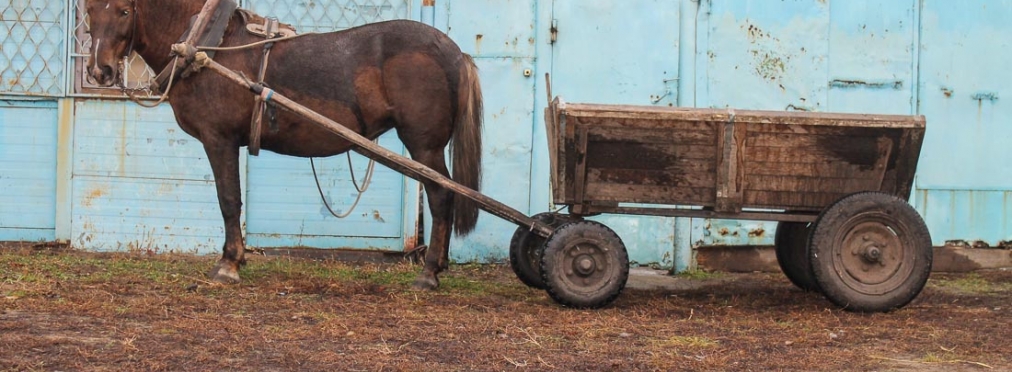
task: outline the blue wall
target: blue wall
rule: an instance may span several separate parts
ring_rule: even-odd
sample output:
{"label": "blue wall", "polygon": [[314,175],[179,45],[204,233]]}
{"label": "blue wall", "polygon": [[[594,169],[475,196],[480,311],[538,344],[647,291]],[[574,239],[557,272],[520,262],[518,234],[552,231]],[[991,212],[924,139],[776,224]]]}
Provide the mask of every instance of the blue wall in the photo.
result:
{"label": "blue wall", "polygon": [[[545,72],[553,76],[552,92],[570,101],[673,106],[914,114],[927,115],[928,127],[911,202],[926,219],[936,246],[956,239],[1000,245],[1012,235],[1009,198],[1012,186],[1012,162],[1004,161],[1004,145],[1012,134],[1012,109],[1003,104],[1012,75],[1005,66],[1012,37],[1012,2],[919,0],[876,1],[658,0],[605,1],[527,0],[440,0],[354,1],[335,6],[309,6],[303,1],[243,0],[243,6],[297,25],[306,32],[339,29],[383,19],[404,18],[424,21],[448,33],[479,64],[486,102],[484,193],[529,214],[551,210],[543,112],[546,101]],[[74,88],[80,76],[73,69],[88,43],[74,32],[76,1],[37,0],[0,5],[3,51],[0,62],[0,180],[0,240],[66,240],[83,249],[139,249],[217,252],[223,235],[210,172],[200,145],[177,129],[168,106],[148,111],[121,99],[100,98]],[[343,222],[328,215],[317,197],[307,160],[267,154],[257,158],[243,156],[244,225],[250,245],[401,250],[413,246],[420,205],[417,183],[379,166],[373,184],[356,213]],[[775,222],[616,216],[596,217],[616,230],[629,247],[631,260],[682,269],[692,266],[692,249],[715,245],[771,244]],[[453,241],[452,257],[459,261],[501,260],[515,226],[484,213],[474,235]],[[344,157],[323,159],[322,181],[328,200],[340,209],[355,200]],[[404,152],[394,136],[383,137],[381,145]],[[365,170],[366,159],[354,156],[356,176]]]}

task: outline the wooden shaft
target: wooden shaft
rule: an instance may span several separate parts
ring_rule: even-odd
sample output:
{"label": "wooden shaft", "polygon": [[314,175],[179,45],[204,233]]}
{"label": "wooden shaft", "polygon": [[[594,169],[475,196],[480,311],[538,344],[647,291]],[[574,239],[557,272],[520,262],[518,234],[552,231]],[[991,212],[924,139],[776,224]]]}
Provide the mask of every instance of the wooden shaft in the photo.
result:
{"label": "wooden shaft", "polygon": [[207,0],[201,10],[193,24],[185,41],[184,44],[191,45],[196,45],[198,39],[203,34],[203,30],[206,28],[219,4],[221,0]]}
{"label": "wooden shaft", "polygon": [[[424,179],[434,182],[476,202],[484,211],[522,226],[529,227],[531,231],[543,237],[547,237],[554,231],[551,227],[483,194],[461,185],[422,164],[382,147],[344,126],[301,105],[278,93],[274,92],[269,99],[299,115],[320,125],[355,145],[355,151],[407,176],[417,180]],[[208,58],[204,67],[209,68],[216,73],[253,91],[250,82],[239,74]]]}

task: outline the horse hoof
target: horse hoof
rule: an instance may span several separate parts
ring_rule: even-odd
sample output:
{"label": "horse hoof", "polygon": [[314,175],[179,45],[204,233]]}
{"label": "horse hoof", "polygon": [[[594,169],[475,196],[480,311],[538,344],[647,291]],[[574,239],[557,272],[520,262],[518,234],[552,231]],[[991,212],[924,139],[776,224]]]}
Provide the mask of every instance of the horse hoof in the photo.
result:
{"label": "horse hoof", "polygon": [[431,277],[419,276],[414,282],[412,286],[413,290],[425,291],[429,291],[436,290],[439,285],[438,279]]}
{"label": "horse hoof", "polygon": [[233,269],[230,269],[221,265],[217,265],[209,271],[207,275],[209,279],[215,282],[225,284],[232,284],[240,282],[240,279],[237,271]]}

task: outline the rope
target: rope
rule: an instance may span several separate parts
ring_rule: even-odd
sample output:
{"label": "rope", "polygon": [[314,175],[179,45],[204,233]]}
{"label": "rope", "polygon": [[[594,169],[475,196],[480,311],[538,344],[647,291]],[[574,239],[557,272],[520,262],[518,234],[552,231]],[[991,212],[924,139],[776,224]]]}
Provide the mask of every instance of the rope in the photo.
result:
{"label": "rope", "polygon": [[324,205],[331,215],[342,219],[350,215],[360,201],[362,196],[371,184],[371,179],[374,172],[374,167],[375,161],[371,158],[368,164],[365,177],[361,186],[358,185],[352,165],[350,152],[346,153],[353,185],[358,193],[354,201],[345,213],[339,214],[334,211],[327,201],[319,181],[313,158],[309,157],[314,178],[319,194]]}
{"label": "rope", "polygon": [[[125,76],[124,78],[123,89],[122,91],[127,95],[130,100],[139,105],[146,108],[152,108],[156,107],[165,101],[173,85],[175,74],[171,74],[166,89],[155,103],[151,104],[146,103],[133,94],[131,89],[126,88]],[[174,71],[178,63],[179,57],[173,58],[173,64],[172,71]],[[124,76],[126,71],[124,66]]]}
{"label": "rope", "polygon": [[197,47],[198,50],[207,51],[230,51],[246,49],[261,45],[268,43],[275,42],[286,41],[303,36],[315,34],[317,33],[303,33],[305,34],[300,34],[271,39],[267,39],[260,41],[248,44],[238,46],[228,47],[217,47],[203,46]]}

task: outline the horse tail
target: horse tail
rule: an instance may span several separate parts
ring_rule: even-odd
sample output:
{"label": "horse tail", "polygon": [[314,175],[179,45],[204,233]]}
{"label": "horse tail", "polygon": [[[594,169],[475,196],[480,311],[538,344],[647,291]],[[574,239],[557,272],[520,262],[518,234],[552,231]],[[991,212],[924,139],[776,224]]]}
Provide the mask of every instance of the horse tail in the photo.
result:
{"label": "horse tail", "polygon": [[[452,177],[457,183],[480,192],[481,172],[482,139],[481,137],[483,114],[482,96],[477,67],[469,54],[463,54],[463,61],[460,73],[457,109],[451,147],[452,159]],[[478,206],[474,201],[457,195],[454,199],[454,229],[459,237],[467,234],[474,230],[478,217]]]}

